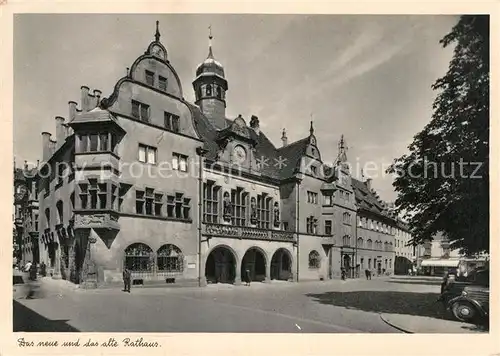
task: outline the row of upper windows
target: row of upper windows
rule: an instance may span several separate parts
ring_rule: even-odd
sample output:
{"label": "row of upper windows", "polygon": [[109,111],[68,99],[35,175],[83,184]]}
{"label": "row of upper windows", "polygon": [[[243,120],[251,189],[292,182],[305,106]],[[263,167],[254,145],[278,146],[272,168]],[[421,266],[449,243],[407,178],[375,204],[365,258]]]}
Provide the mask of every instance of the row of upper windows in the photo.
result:
{"label": "row of upper windows", "polygon": [[368,218],[360,217],[358,215],[358,226],[363,228],[381,232],[387,234],[389,234],[393,235],[396,229],[388,225]]}
{"label": "row of upper windows", "polygon": [[376,249],[374,250],[386,251],[390,252],[394,250],[394,247],[392,242],[386,242],[382,243],[382,241],[378,240],[377,239],[374,243],[371,239],[366,240],[366,244],[362,237],[358,237],[357,242],[357,247],[359,248]]}
{"label": "row of upper windows", "polygon": [[[223,194],[221,186],[217,185],[213,181],[209,181],[203,184],[203,221],[207,223],[220,223],[221,219],[236,226],[248,226],[249,223],[263,229],[268,229],[273,225],[278,228],[281,224],[279,208],[279,202],[273,202],[272,197],[265,193],[260,194],[255,197],[250,197],[250,193],[239,187]],[[283,228],[286,229],[288,225],[283,222]]]}
{"label": "row of upper windows", "polygon": [[[138,149],[138,158],[139,162],[156,165],[158,161],[158,151],[156,147],[146,145],[142,144],[139,144]],[[172,153],[171,168],[174,170],[178,170],[183,172],[187,172],[189,167],[188,168],[188,164],[189,156],[174,152]]]}
{"label": "row of upper windows", "polygon": [[[309,234],[320,234],[320,232],[318,228],[318,219],[313,216],[311,216],[306,218],[306,232]],[[332,220],[326,220],[324,221],[324,225],[323,234],[325,235],[332,236],[333,234],[333,224]]]}
{"label": "row of upper windows", "polygon": [[222,87],[216,84],[206,84],[203,89],[202,88],[203,87],[198,87],[197,92],[197,97],[200,98],[203,96],[202,94],[202,90],[203,90],[204,94],[209,97],[214,96],[218,98],[219,99],[224,100],[225,96],[224,91]]}
{"label": "row of upper windows", "polygon": [[156,87],[158,84],[158,89],[165,92],[167,91],[167,86],[168,82],[166,78],[160,75],[158,77],[158,81],[156,81],[156,77],[155,73],[147,70],[145,72],[145,76],[146,84],[152,87]]}
{"label": "row of upper windows", "polygon": [[[182,220],[189,220],[191,209],[191,198],[185,197],[183,193],[168,194],[158,191],[153,188],[145,188],[143,189],[135,188],[135,213],[139,215],[146,215],[172,218]],[[125,191],[121,189],[117,185],[110,182],[99,183],[96,179],[89,179],[88,183],[79,183],[79,204],[81,209],[87,210],[104,209],[109,210],[122,211],[122,207]],[[166,204],[166,209],[163,208]]]}
{"label": "row of upper windows", "polygon": [[[150,106],[136,100],[132,100],[132,107],[131,116],[145,122],[150,122]],[[180,132],[180,116],[164,111],[164,128],[170,131],[176,132]]]}
{"label": "row of upper windows", "polygon": [[[331,194],[322,194],[322,200],[323,198],[322,205],[325,206],[333,206],[334,196],[335,193]],[[318,197],[318,193],[310,191],[307,191],[307,202],[313,204],[318,204],[319,202]],[[349,201],[350,199],[350,193],[342,191],[340,191],[340,197],[342,200]]]}

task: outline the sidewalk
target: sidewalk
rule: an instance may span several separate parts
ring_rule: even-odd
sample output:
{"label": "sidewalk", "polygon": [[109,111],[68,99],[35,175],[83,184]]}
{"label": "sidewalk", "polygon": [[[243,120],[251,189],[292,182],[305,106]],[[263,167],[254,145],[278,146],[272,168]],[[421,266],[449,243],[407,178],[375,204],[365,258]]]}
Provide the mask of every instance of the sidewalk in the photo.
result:
{"label": "sidewalk", "polygon": [[464,333],[487,333],[488,331],[472,324],[464,323],[457,321],[446,320],[433,318],[399,314],[380,314],[381,319],[387,324],[397,329],[406,333],[441,333],[445,334]]}

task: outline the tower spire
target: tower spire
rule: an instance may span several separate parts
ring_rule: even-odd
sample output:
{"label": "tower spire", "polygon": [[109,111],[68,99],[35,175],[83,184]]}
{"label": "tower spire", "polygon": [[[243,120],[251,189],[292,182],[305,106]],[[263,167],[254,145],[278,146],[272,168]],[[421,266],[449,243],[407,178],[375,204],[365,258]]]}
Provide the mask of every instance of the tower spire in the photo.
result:
{"label": "tower spire", "polygon": [[314,133],[313,121],[311,119],[310,124],[310,128],[309,132],[310,130],[310,133],[311,137]]}
{"label": "tower spire", "polygon": [[159,22],[157,19],[156,23],[156,27],[155,40],[157,42],[159,42],[161,35],[159,31]]}

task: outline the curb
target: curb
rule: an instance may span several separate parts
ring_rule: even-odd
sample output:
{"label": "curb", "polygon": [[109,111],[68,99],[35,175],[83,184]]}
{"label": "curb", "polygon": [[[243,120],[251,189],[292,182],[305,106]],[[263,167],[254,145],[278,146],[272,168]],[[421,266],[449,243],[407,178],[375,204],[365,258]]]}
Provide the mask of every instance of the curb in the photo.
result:
{"label": "curb", "polygon": [[385,318],[384,318],[383,314],[379,314],[380,317],[383,322],[392,327],[398,330],[408,334],[413,334],[414,332],[404,329],[392,323]]}

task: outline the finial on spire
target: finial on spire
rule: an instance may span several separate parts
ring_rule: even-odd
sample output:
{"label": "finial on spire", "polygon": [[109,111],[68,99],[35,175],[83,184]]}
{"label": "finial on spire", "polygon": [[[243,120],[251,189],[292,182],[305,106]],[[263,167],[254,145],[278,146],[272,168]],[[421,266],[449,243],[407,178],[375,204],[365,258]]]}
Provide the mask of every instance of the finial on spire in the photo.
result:
{"label": "finial on spire", "polygon": [[314,133],[313,121],[311,119],[310,124],[310,135],[312,136]]}
{"label": "finial on spire", "polygon": [[282,145],[283,147],[286,146],[288,141],[287,142],[286,130],[287,129],[283,128],[281,140],[282,140]]}
{"label": "finial on spire", "polygon": [[159,27],[159,21],[156,21],[156,26],[155,41],[158,42],[159,42],[160,38],[161,34],[160,36]]}
{"label": "finial on spire", "polygon": [[339,151],[338,161],[341,162],[347,162],[347,156],[346,154],[347,148],[345,144],[344,135],[342,134],[338,145]]}
{"label": "finial on spire", "polygon": [[212,32],[212,27],[210,24],[208,28],[209,30],[209,51],[208,58],[213,58],[212,45],[212,41],[213,37]]}

